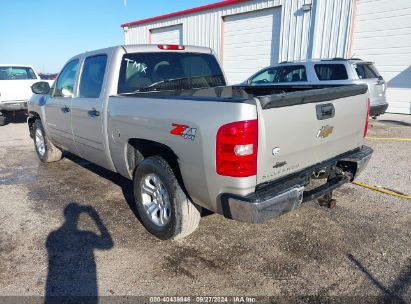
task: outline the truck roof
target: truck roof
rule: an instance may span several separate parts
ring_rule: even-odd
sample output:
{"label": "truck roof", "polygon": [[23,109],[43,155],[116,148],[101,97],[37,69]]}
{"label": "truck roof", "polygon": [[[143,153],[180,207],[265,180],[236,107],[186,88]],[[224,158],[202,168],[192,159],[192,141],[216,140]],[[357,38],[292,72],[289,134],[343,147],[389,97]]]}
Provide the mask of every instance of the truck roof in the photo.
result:
{"label": "truck roof", "polygon": [[33,69],[33,66],[29,65],[19,64],[0,64],[0,67],[11,67],[9,66],[16,67],[28,67]]}
{"label": "truck roof", "polygon": [[124,49],[127,53],[144,52],[156,52],[167,51],[167,48],[159,48],[162,47],[169,46],[180,47],[183,49],[178,49],[176,50],[170,49],[170,51],[183,52],[192,52],[199,53],[212,54],[213,52],[211,48],[194,46],[186,45],[160,44],[135,44],[133,45],[120,45],[101,49],[89,51],[84,52],[73,57],[73,58],[83,54],[94,53],[102,52],[114,49]]}

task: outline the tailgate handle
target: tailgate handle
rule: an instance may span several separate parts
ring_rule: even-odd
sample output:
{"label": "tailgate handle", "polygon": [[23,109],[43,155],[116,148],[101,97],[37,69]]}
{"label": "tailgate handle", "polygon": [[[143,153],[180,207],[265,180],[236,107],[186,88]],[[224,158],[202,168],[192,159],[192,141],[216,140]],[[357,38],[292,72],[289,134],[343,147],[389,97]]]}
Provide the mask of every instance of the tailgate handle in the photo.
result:
{"label": "tailgate handle", "polygon": [[334,117],[335,113],[335,109],[333,104],[329,103],[330,104],[324,104],[316,105],[316,107],[317,119],[320,120],[328,119]]}

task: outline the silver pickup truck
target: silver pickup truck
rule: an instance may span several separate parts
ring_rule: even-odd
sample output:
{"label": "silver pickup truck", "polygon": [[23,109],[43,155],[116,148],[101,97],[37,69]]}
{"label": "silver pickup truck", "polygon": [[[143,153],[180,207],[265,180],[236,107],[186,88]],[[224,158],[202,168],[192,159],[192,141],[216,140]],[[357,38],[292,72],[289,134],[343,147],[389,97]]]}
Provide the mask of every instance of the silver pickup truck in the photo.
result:
{"label": "silver pickup truck", "polygon": [[[133,180],[135,203],[143,224],[149,232],[162,239],[174,239],[184,237],[195,230],[200,220],[202,208],[218,213],[228,218],[253,223],[261,222],[298,208],[305,201],[327,198],[330,203],[332,190],[353,179],[363,170],[373,151],[362,143],[368,127],[367,113],[369,106],[366,86],[356,85],[334,87],[292,86],[270,87],[227,86],[224,75],[211,49],[188,46],[164,45],[138,45],[114,47],[81,54],[70,59],[51,88],[47,82],[37,82],[32,88],[34,94],[29,104],[28,124],[38,157],[44,162],[58,161],[65,150]],[[313,179],[320,179],[321,184],[313,188]]]}

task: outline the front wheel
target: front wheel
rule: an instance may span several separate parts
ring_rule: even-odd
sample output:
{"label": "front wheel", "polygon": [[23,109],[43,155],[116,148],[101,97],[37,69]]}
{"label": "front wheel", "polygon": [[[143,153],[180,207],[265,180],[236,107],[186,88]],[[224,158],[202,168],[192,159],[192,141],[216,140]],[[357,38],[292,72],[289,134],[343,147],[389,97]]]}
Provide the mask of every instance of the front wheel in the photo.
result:
{"label": "front wheel", "polygon": [[41,120],[37,119],[34,123],[33,128],[35,149],[39,159],[43,162],[54,162],[60,160],[62,157],[62,151],[58,148],[50,141],[45,133],[44,129],[42,125]]}
{"label": "front wheel", "polygon": [[198,207],[194,205],[186,195],[182,189],[171,168],[165,160],[157,155],[146,159],[140,163],[134,174],[134,196],[138,212],[145,227],[149,232],[161,239],[165,240],[182,238],[194,232],[198,226],[200,219],[200,212]]}

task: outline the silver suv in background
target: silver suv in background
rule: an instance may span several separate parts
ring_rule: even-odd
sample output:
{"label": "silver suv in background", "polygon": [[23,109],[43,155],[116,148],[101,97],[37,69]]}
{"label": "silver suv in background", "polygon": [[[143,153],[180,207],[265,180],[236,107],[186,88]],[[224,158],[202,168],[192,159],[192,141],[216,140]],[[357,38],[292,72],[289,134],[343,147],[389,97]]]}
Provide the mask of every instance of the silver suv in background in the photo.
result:
{"label": "silver suv in background", "polygon": [[370,101],[370,115],[374,118],[379,115],[384,114],[388,106],[386,99],[386,91],[387,87],[386,83],[375,67],[372,62],[366,61],[359,59],[349,59],[336,58],[332,59],[312,60],[286,62],[265,68],[259,71],[246,80],[242,85],[261,86],[286,84],[291,85],[311,84],[314,85],[343,85],[364,83],[368,86]]}

